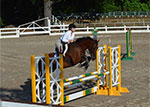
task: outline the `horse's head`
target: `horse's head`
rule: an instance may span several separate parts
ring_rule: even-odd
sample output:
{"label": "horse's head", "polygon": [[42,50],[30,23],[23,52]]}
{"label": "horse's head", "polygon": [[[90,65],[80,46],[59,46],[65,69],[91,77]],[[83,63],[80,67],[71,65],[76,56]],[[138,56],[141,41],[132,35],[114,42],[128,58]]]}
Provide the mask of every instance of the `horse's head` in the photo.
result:
{"label": "horse's head", "polygon": [[96,53],[98,48],[98,44],[99,40],[94,40],[90,43],[90,47],[88,49],[91,56],[91,59],[94,60],[96,59]]}
{"label": "horse's head", "polygon": [[76,41],[77,44],[80,45],[81,48],[85,51],[87,48],[89,52],[92,60],[95,60],[96,58],[96,53],[98,48],[98,44],[99,40],[95,40],[89,37],[85,37],[81,38],[78,38]]}

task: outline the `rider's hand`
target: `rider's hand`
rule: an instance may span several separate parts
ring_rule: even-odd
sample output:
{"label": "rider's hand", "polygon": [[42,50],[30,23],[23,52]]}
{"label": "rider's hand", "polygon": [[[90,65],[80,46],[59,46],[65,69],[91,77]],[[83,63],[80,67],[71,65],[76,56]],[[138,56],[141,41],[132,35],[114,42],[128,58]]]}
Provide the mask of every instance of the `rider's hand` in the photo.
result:
{"label": "rider's hand", "polygon": [[74,40],[69,40],[69,43],[72,43],[73,41]]}

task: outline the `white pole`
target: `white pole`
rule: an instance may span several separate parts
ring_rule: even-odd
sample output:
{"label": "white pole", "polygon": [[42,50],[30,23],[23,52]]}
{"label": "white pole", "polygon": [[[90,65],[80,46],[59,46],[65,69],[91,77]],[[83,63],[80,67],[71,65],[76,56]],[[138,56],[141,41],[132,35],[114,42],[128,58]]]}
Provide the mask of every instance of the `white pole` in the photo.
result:
{"label": "white pole", "polygon": [[51,34],[51,28],[50,19],[48,17],[47,22],[48,20],[48,25],[49,37]]}
{"label": "white pole", "polygon": [[107,33],[107,26],[105,26],[105,30]]}
{"label": "white pole", "polygon": [[35,22],[32,22],[33,26],[33,30],[35,33]]}
{"label": "white pole", "polygon": [[89,31],[89,27],[87,25],[87,33]]}
{"label": "white pole", "polygon": [[16,36],[19,37],[20,37],[20,30],[18,29],[16,29]]}
{"label": "white pole", "polygon": [[124,25],[124,31],[126,31],[126,25]]}
{"label": "white pole", "polygon": [[149,32],[149,25],[147,25],[147,29]]}

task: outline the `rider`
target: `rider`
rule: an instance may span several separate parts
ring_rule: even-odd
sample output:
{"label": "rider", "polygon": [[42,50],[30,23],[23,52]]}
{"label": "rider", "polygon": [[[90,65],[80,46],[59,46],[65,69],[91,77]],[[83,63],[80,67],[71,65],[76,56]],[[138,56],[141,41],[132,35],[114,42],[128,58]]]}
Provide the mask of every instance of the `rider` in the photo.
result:
{"label": "rider", "polygon": [[[74,40],[75,35],[74,34],[76,26],[74,24],[70,24],[69,26],[69,30],[56,41],[56,51],[62,53],[63,52],[64,57],[68,49],[68,44],[74,41]],[[65,48],[66,49],[63,49],[63,45]]]}

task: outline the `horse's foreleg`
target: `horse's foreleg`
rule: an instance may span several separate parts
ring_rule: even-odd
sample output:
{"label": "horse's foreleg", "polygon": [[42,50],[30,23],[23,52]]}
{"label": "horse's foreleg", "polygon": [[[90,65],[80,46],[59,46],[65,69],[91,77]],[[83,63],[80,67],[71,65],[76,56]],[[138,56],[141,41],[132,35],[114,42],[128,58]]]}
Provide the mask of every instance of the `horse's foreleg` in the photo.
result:
{"label": "horse's foreleg", "polygon": [[86,60],[84,64],[85,65],[85,69],[84,70],[86,71],[88,69],[90,60],[91,60],[91,57],[87,56],[85,56]]}
{"label": "horse's foreleg", "polygon": [[[89,66],[89,63],[91,59],[91,57],[88,56],[85,56],[82,59],[80,64],[79,67],[83,67],[83,65],[86,72],[87,69],[88,69]],[[83,61],[84,63],[82,64]],[[85,61],[85,62],[84,61]]]}

